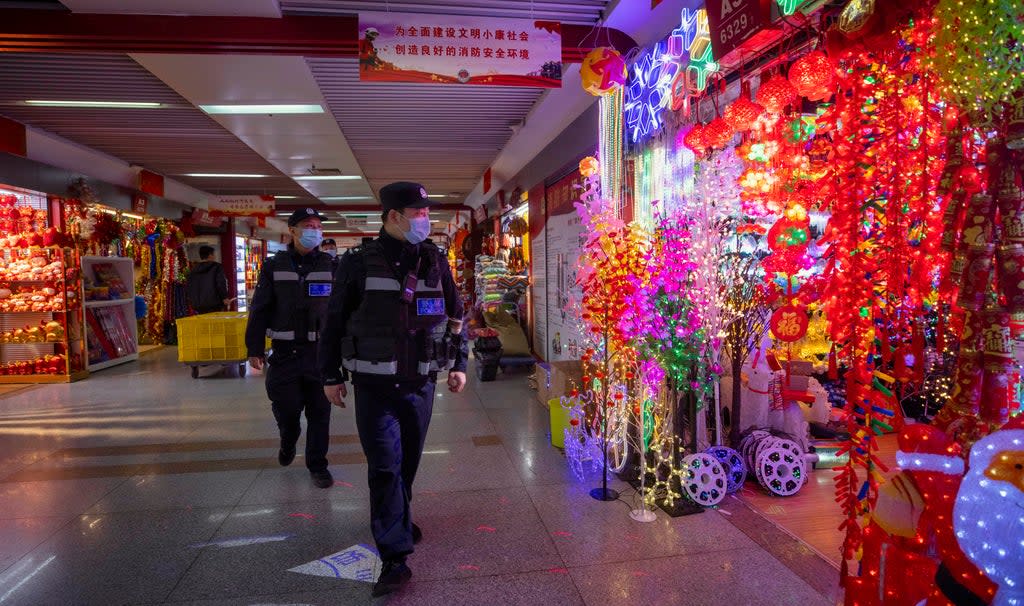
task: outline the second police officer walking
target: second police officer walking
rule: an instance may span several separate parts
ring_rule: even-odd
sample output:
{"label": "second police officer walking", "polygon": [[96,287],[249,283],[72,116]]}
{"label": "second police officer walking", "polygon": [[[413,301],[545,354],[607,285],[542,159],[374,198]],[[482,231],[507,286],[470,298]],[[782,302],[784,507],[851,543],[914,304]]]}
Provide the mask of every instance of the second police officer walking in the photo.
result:
{"label": "second police officer walking", "polygon": [[466,382],[467,346],[461,332],[463,307],[445,256],[428,238],[430,231],[429,208],[432,204],[424,188],[417,183],[397,182],[380,189],[384,225],[378,237],[341,257],[320,346],[320,362],[326,396],[333,404],[344,407],[345,383],[350,377],[355,391],[355,415],[360,441],[368,463],[368,478],[371,495],[371,528],[384,567],[372,592],[376,596],[390,593],[408,581],[412,574],[405,561],[422,535],[409,512],[413,486],[431,416],[438,372],[450,369],[446,381],[451,392],[461,392]]}
{"label": "second police officer walking", "polygon": [[[331,406],[324,393],[316,361],[317,345],[333,283],[332,258],[318,249],[322,239],[321,217],[313,208],[297,209],[287,221],[293,241],[288,248],[267,259],[262,266],[250,308],[246,334],[246,343],[250,365],[259,371],[267,361],[266,388],[280,433],[279,463],[285,467],[293,461],[301,431],[300,419],[304,412],[307,422],[305,463],[315,485],[320,488],[329,488],[334,484],[327,460]],[[265,340],[271,338],[271,356],[265,360]]]}

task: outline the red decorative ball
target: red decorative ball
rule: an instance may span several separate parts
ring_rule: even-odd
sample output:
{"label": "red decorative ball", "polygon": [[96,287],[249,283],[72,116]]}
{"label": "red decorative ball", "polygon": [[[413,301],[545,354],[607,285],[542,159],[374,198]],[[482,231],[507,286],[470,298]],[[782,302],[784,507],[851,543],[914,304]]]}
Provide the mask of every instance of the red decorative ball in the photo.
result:
{"label": "red decorative ball", "polygon": [[765,111],[764,107],[752,101],[747,94],[741,94],[741,96],[724,110],[723,115],[725,122],[733,129],[737,132],[743,132],[749,130],[760,115]]}
{"label": "red decorative ball", "polygon": [[705,126],[700,124],[695,124],[683,138],[683,144],[695,154],[699,156],[705,152],[708,146],[705,140]]}
{"label": "red decorative ball", "polygon": [[721,117],[717,117],[710,123],[705,128],[703,137],[708,146],[712,148],[718,148],[725,147],[731,140],[735,133],[731,126]]}
{"label": "red decorative ball", "polygon": [[789,71],[789,81],[799,94],[811,100],[827,100],[833,93],[835,78],[834,67],[828,57],[822,51],[813,51],[794,62]]}
{"label": "red decorative ball", "polygon": [[781,113],[787,105],[793,104],[799,99],[799,95],[796,90],[784,76],[776,75],[761,85],[756,94],[756,100],[760,104],[770,113]]}

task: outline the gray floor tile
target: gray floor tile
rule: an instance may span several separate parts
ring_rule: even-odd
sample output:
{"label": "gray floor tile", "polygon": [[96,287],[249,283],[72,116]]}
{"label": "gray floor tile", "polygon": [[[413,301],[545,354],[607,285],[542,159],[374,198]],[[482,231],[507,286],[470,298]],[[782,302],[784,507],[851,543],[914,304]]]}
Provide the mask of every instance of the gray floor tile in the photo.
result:
{"label": "gray floor tile", "polygon": [[164,599],[201,551],[192,545],[208,540],[220,523],[215,510],[121,513],[83,516],[64,527],[45,542],[0,575],[0,587],[13,588],[12,603],[31,604],[118,604],[156,602]]}
{"label": "gray floor tile", "polygon": [[417,578],[427,580],[459,577],[484,576],[561,568],[563,563],[525,488],[509,488],[501,490],[420,495],[413,502],[413,517],[423,530],[425,538],[409,562]]}
{"label": "gray floor tile", "polygon": [[503,436],[517,436],[542,437],[550,435],[550,420],[548,410],[535,401],[525,402],[520,406],[512,408],[496,408],[487,410],[488,416],[493,423],[497,433]]}
{"label": "gray floor tile", "polygon": [[167,602],[167,606],[252,606],[256,605],[293,606],[355,606],[386,603],[390,606],[478,606],[490,604],[504,606],[537,606],[551,604],[566,606],[583,606],[584,602],[567,571],[558,571],[432,581],[424,581],[415,573],[412,581],[400,592],[384,600],[375,600],[370,596],[370,584],[336,580],[337,589],[284,594],[265,595],[241,598],[176,602]]}
{"label": "gray floor tile", "polygon": [[[318,577],[289,572],[289,569],[335,553],[354,544],[371,543],[368,503],[361,501],[321,501],[309,503],[272,506],[239,508],[230,515],[211,542],[236,540],[254,537],[277,537],[282,539],[237,547],[207,547],[169,598],[174,601],[221,599],[245,596],[310,591],[331,590],[346,582],[334,578]],[[244,573],[239,572],[240,562],[244,562]]]}
{"label": "gray floor tile", "polygon": [[[555,544],[567,565],[571,567],[597,563],[623,562],[631,560],[655,557],[713,552],[719,550],[755,546],[749,538],[722,518],[721,514],[711,511],[675,518],[671,518],[659,510],[657,521],[650,523],[633,522],[628,516],[632,505],[624,501],[602,502],[591,499],[588,493],[593,486],[571,484],[532,486],[528,489],[546,525],[553,535]],[[614,484],[625,496],[626,501],[631,500],[626,486]]]}
{"label": "gray floor tile", "polygon": [[456,442],[470,442],[473,436],[495,434],[495,428],[486,412],[478,408],[469,410],[434,411],[428,431],[426,444],[431,445],[444,444]]}
{"label": "gray floor tile", "polygon": [[429,492],[437,492],[470,491],[500,488],[523,485],[522,481],[507,453],[501,445],[489,446],[476,446],[469,442],[449,443],[451,444],[429,445],[425,449],[414,487],[414,493]]}
{"label": "gray floor tile", "polygon": [[0,571],[2,571],[46,540],[68,522],[66,518],[41,517],[37,518],[27,518],[0,520]]}
{"label": "gray floor tile", "polygon": [[590,465],[584,466],[584,480],[580,479],[570,470],[563,452],[551,445],[549,437],[505,436],[501,440],[525,484],[532,485],[570,483],[584,483],[588,485],[600,479],[600,471],[594,471]]}
{"label": "gray floor tile", "polygon": [[42,516],[69,519],[85,512],[104,496],[127,480],[123,477],[44,481],[34,482],[0,482],[0,519],[5,519]]}
{"label": "gray floor tile", "polygon": [[337,499],[359,499],[368,500],[369,496],[365,464],[329,466],[336,484],[327,490],[314,487],[309,474],[298,458],[288,468],[272,467],[262,470],[242,496],[238,504],[245,506],[267,504],[323,501]]}
{"label": "gray floor tile", "polygon": [[632,606],[638,604],[676,604],[690,606],[829,606],[829,600],[814,591],[790,571],[762,550],[745,548],[697,555],[633,561],[626,563],[570,568],[572,577],[587,604],[606,606]]}
{"label": "gray floor tile", "polygon": [[261,472],[255,471],[214,472],[140,476],[132,477],[98,502],[90,509],[88,513],[102,513],[106,512],[175,509],[221,507],[233,507]]}

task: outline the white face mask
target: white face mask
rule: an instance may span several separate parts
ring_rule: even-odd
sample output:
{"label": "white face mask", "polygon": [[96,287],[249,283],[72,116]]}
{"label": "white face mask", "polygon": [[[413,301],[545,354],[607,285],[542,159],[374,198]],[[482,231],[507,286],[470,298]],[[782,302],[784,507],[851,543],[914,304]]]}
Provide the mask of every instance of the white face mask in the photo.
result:
{"label": "white face mask", "polygon": [[298,239],[299,243],[306,249],[314,249],[319,246],[323,239],[322,230],[310,228],[303,229]]}
{"label": "white face mask", "polygon": [[402,215],[409,224],[408,230],[404,230],[403,234],[406,240],[413,244],[417,244],[426,240],[430,234],[431,224],[429,217],[423,217],[409,218]]}

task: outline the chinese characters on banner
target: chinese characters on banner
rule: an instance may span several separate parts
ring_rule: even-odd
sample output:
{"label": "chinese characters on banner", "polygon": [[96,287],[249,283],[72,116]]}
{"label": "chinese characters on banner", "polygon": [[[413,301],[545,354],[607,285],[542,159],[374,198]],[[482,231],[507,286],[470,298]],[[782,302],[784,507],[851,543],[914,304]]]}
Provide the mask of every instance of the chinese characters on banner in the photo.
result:
{"label": "chinese characters on banner", "polygon": [[561,86],[561,25],[555,22],[461,16],[421,15],[402,13],[361,13],[359,17],[359,56],[361,80],[376,81],[525,86],[556,88]]}
{"label": "chinese characters on banner", "polygon": [[209,213],[213,216],[233,216],[266,217],[274,213],[275,205],[275,200],[273,196],[243,195],[239,196],[223,196],[209,201]]}

